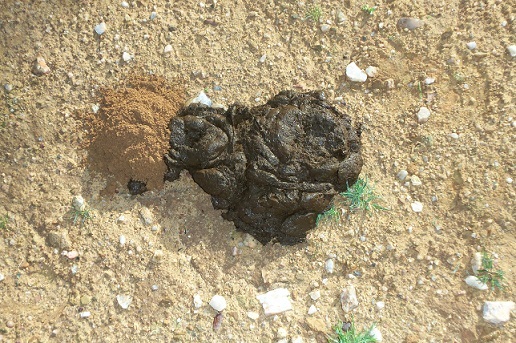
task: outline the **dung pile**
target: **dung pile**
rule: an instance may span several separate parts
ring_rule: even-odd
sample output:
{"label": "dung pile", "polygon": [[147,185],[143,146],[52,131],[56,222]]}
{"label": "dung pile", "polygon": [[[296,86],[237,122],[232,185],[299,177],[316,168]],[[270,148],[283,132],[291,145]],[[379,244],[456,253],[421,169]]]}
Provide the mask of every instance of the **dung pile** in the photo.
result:
{"label": "dung pile", "polygon": [[334,195],[343,191],[357,180],[362,167],[360,133],[352,127],[350,118],[325,102],[322,92],[313,92],[300,94],[290,91],[283,91],[263,105],[251,108],[235,105],[226,110],[195,104],[185,108],[170,122],[170,150],[165,157],[168,168],[165,179],[172,181],[178,178],[181,170],[186,169],[203,189],[212,196],[214,208],[227,210],[223,216],[233,221],[238,229],[251,234],[263,244],[275,239],[283,244],[293,244],[305,240],[307,231],[315,227],[317,215],[327,209]]}
{"label": "dung pile", "polygon": [[163,161],[163,156],[168,150],[169,133],[167,126],[172,116],[180,109],[184,102],[184,92],[181,86],[168,83],[164,78],[156,76],[132,76],[123,85],[115,89],[103,89],[99,112],[90,117],[86,125],[91,135],[90,141],[87,147],[89,163],[93,170],[105,176],[109,181],[105,192],[112,193],[118,183],[124,186],[129,186],[131,194],[138,194],[148,189],[159,189],[164,185],[163,176],[166,170],[166,166]]}

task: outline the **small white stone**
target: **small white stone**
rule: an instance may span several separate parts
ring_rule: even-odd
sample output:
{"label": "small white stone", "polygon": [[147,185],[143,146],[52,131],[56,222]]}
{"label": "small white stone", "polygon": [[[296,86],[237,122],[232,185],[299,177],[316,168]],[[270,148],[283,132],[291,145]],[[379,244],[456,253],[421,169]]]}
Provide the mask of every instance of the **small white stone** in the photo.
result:
{"label": "small white stone", "polygon": [[365,71],[368,76],[372,78],[377,76],[378,74],[378,68],[373,66],[368,66]]}
{"label": "small white stone", "polygon": [[4,280],[5,278],[4,274],[0,273],[0,282]]}
{"label": "small white stone", "polygon": [[309,295],[311,299],[315,301],[319,299],[321,296],[321,294],[319,290],[316,290],[311,292],[310,291]]}
{"label": "small white stone", "polygon": [[129,6],[129,5],[126,1],[122,1],[121,4],[122,7],[124,8],[128,8]]}
{"label": "small white stone", "polygon": [[122,57],[122,58],[125,62],[129,62],[133,57],[132,55],[127,52],[123,52]]}
{"label": "small white stone", "polygon": [[11,84],[5,84],[4,87],[5,91],[8,93],[12,91],[13,87]]}
{"label": "small white stone", "polygon": [[309,309],[308,310],[308,315],[311,315],[317,312],[317,309],[315,305],[311,305]]}
{"label": "small white stone", "polygon": [[512,184],[513,180],[511,177],[507,177],[506,180],[506,181],[508,184]]}
{"label": "small white stone", "polygon": [[385,305],[386,304],[382,301],[378,301],[377,303],[376,301],[376,306],[378,310],[380,310],[384,309]]}
{"label": "small white stone", "polygon": [[479,280],[476,276],[469,276],[467,277],[466,277],[465,281],[468,286],[481,290],[487,290],[488,288],[488,286],[484,283]]}
{"label": "small white stone", "polygon": [[155,12],[151,12],[150,17],[151,20],[153,20],[157,17],[157,13]]}
{"label": "small white stone", "polygon": [[424,81],[426,85],[430,85],[434,83],[435,83],[436,79],[431,77],[426,77]]}
{"label": "small white stone", "polygon": [[122,246],[123,247],[126,243],[126,237],[124,235],[120,235],[119,240],[120,246]]}
{"label": "small white stone", "polygon": [[132,297],[128,295],[117,295],[116,299],[117,299],[118,304],[124,309],[128,309],[128,308],[132,301]]}
{"label": "small white stone", "polygon": [[431,114],[429,109],[426,107],[421,107],[417,114],[418,123],[422,124],[427,122]]}
{"label": "small white stone", "polygon": [[417,175],[413,175],[410,177],[410,181],[413,186],[420,186],[422,185],[422,181],[420,179]]}
{"label": "small white stone", "polygon": [[477,48],[477,43],[473,41],[472,42],[468,42],[466,45],[469,50],[473,50]]}
{"label": "small white stone", "polygon": [[283,288],[279,288],[257,296],[257,300],[258,299],[262,305],[264,309],[265,315],[273,315],[281,313],[293,309],[290,300],[290,293],[287,289]]}
{"label": "small white stone", "polygon": [[102,35],[106,30],[107,28],[105,23],[103,22],[95,26],[94,30],[98,35]]}
{"label": "small white stone", "polygon": [[227,305],[226,301],[224,297],[219,295],[214,295],[208,304],[214,309],[219,312],[223,311],[227,306]]}
{"label": "small white stone", "polygon": [[193,298],[193,303],[195,308],[198,309],[203,306],[203,303],[201,298],[199,294],[195,294]]}
{"label": "small white stone", "polygon": [[278,327],[277,336],[279,338],[286,338],[288,334],[287,330],[285,328],[281,327],[279,329]]}
{"label": "small white stone", "polygon": [[509,53],[511,57],[515,57],[516,55],[516,45],[510,45],[509,47],[508,45],[508,49],[507,47]]}
{"label": "small white stone", "polygon": [[145,207],[142,207],[139,212],[140,212],[140,216],[142,220],[145,225],[150,225],[153,223],[154,219],[153,220],[153,215],[149,208]]}
{"label": "small white stone", "polygon": [[76,258],[80,255],[79,254],[77,251],[74,250],[66,253],[67,258],[71,259],[75,259]]}
{"label": "small white stone", "polygon": [[422,212],[423,208],[423,204],[421,202],[415,201],[412,204],[411,202],[411,207],[414,212],[418,213]]}
{"label": "small white stone", "polygon": [[330,29],[330,25],[326,24],[322,24],[320,27],[320,28],[322,32],[326,32]]}
{"label": "small white stone", "polygon": [[200,92],[197,97],[194,98],[187,102],[187,105],[194,103],[198,103],[203,104],[207,106],[211,107],[213,103],[211,99],[206,95],[204,91],[200,91]]}
{"label": "small white stone", "polygon": [[459,135],[456,133],[452,133],[448,135],[453,139],[455,139],[455,140],[459,138]]}
{"label": "small white stone", "polygon": [[375,341],[376,342],[382,342],[383,338],[381,333],[377,327],[375,327],[369,332],[372,337]]}
{"label": "small white stone", "polygon": [[332,272],[333,274],[334,268],[334,263],[333,259],[329,258],[331,259],[328,259],[325,263],[325,268],[327,272],[331,274]]}
{"label": "small white stone", "polygon": [[268,55],[264,54],[260,57],[259,61],[260,63],[264,63],[267,57],[267,56]]}
{"label": "small white stone", "polygon": [[303,338],[301,336],[297,336],[291,339],[291,343],[303,343]]}
{"label": "small white stone", "polygon": [[354,309],[358,307],[359,303],[357,297],[355,287],[352,285],[348,285],[348,286],[344,288],[342,292],[340,297],[341,305],[342,309],[347,313]]}
{"label": "small white stone", "polygon": [[81,318],[87,318],[91,316],[91,312],[87,311],[83,311],[85,312],[80,312],[79,314]]}
{"label": "small white stone", "polygon": [[72,200],[72,205],[75,211],[84,211],[86,206],[86,204],[84,198],[80,195],[76,195],[78,196],[74,196]]}
{"label": "small white stone", "polygon": [[173,48],[172,45],[169,44],[165,46],[163,52],[165,54],[172,52]]}
{"label": "small white stone", "polygon": [[408,172],[405,170],[400,170],[397,174],[397,176],[398,180],[403,181],[408,176]]}
{"label": "small white stone", "polygon": [[482,255],[480,252],[476,252],[471,260],[471,264],[474,274],[478,274],[478,270],[482,269]]}
{"label": "small white stone", "polygon": [[92,110],[95,115],[99,110],[100,108],[100,105],[99,104],[95,104],[93,105],[92,106]]}
{"label": "small white stone", "polygon": [[356,62],[351,62],[346,68],[346,75],[351,81],[356,82],[365,82],[367,79],[367,74],[358,67],[355,63]]}
{"label": "small white stone", "polygon": [[516,304],[512,301],[485,301],[483,308],[483,318],[488,322],[495,325],[502,325],[510,320],[511,312],[516,309]]}
{"label": "small white stone", "polygon": [[251,312],[247,312],[247,315],[250,319],[255,320],[259,318],[259,313],[250,311]]}
{"label": "small white stone", "polygon": [[159,286],[157,285],[152,285],[151,287],[152,291],[157,291],[159,288]]}

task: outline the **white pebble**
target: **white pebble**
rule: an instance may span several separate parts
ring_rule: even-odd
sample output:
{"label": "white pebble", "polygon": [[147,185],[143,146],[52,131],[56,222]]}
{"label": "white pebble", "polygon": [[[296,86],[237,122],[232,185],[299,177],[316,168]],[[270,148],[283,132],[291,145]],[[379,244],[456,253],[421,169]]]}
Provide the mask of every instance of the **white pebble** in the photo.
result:
{"label": "white pebble", "polygon": [[5,278],[5,277],[1,272],[0,274],[0,282],[4,280]]}
{"label": "white pebble", "polygon": [[477,43],[473,41],[472,42],[468,42],[466,45],[469,50],[473,50],[477,48]]}
{"label": "white pebble", "polygon": [[116,299],[117,299],[118,304],[124,309],[128,309],[128,308],[132,301],[132,297],[128,295],[117,295]]}
{"label": "white pebble", "polygon": [[72,200],[72,204],[73,208],[77,211],[84,211],[86,206],[86,204],[84,198],[80,195],[76,195],[78,196],[74,196]]}
{"label": "white pebble", "polygon": [[280,327],[279,329],[278,327],[277,336],[279,338],[286,338],[288,334],[287,330],[284,328]]}
{"label": "white pebble", "polygon": [[172,52],[173,49],[171,44],[167,45],[164,48],[163,53],[166,54]]}
{"label": "white pebble", "polygon": [[301,336],[297,336],[291,339],[291,343],[303,343],[303,338]]}
{"label": "white pebble", "polygon": [[495,325],[502,325],[510,320],[511,312],[516,309],[516,304],[512,301],[485,301],[483,308],[483,318],[488,322]]}
{"label": "white pebble", "polygon": [[311,315],[317,312],[317,307],[316,309],[315,305],[311,305],[307,313],[309,314],[307,315]]}
{"label": "white pebble", "polygon": [[107,28],[105,23],[103,22],[95,26],[94,30],[98,35],[102,35],[106,30]]}
{"label": "white pebble", "polygon": [[214,295],[208,304],[214,309],[219,312],[223,311],[227,306],[227,305],[226,301],[224,297],[219,295]]}
{"label": "white pebble", "polygon": [[120,235],[119,240],[120,245],[123,247],[126,243],[126,237],[124,235]]}
{"label": "white pebble", "polygon": [[385,305],[386,304],[382,301],[378,301],[377,303],[376,301],[376,306],[378,310],[380,310],[384,309]]}
{"label": "white pebble", "polygon": [[319,299],[321,296],[321,294],[319,290],[316,290],[311,292],[310,291],[309,295],[311,299],[315,301]]}
{"label": "white pebble", "polygon": [[508,184],[512,184],[513,180],[511,177],[507,177],[506,180],[506,181]]}
{"label": "white pebble", "polygon": [[423,204],[420,202],[416,201],[412,203],[411,202],[411,207],[414,212],[418,213],[422,212],[423,208]]}
{"label": "white pebble", "polygon": [[264,54],[260,57],[259,61],[260,63],[264,63],[267,57],[267,56],[268,55]]}
{"label": "white pebble", "polygon": [[326,24],[322,24],[320,27],[320,28],[322,32],[326,32],[330,29],[330,25]]}
{"label": "white pebble", "polygon": [[328,259],[325,263],[325,268],[327,272],[331,274],[332,272],[333,274],[334,268],[334,263],[333,259]]}
{"label": "white pebble", "polygon": [[418,123],[422,124],[427,122],[431,114],[429,109],[426,107],[421,107],[417,114]]}
{"label": "white pebble", "polygon": [[4,87],[5,91],[9,93],[10,92],[12,91],[13,87],[11,84],[5,84]]}
{"label": "white pebble", "polygon": [[507,47],[509,53],[511,57],[515,57],[516,55],[516,45],[510,45],[509,47],[508,45],[508,49]]}
{"label": "white pebble", "polygon": [[474,274],[478,274],[478,270],[482,269],[482,255],[480,252],[476,252],[471,260],[471,264]]}
{"label": "white pebble", "polygon": [[151,12],[150,19],[153,20],[157,17],[157,13],[155,12]]}
{"label": "white pebble", "polygon": [[424,81],[426,85],[430,85],[434,83],[436,79],[431,77],[426,77]]}
{"label": "white pebble", "polygon": [[193,303],[195,308],[197,309],[203,306],[203,303],[201,298],[199,294],[195,294],[193,298]]}
{"label": "white pebble", "polygon": [[487,290],[488,288],[488,286],[484,283],[479,280],[476,276],[469,276],[467,277],[466,277],[465,281],[468,286],[481,290]]}
{"label": "white pebble", "polygon": [[367,74],[358,67],[355,63],[356,62],[351,62],[346,68],[346,75],[351,81],[356,82],[365,82],[367,79]]}
{"label": "white pebble", "polygon": [[66,254],[67,258],[72,259],[78,258],[79,254],[78,252],[74,250],[74,251],[67,252]]}
{"label": "white pebble", "polygon": [[250,319],[255,320],[259,318],[259,314],[256,312],[249,311],[251,312],[247,312],[247,315]]}
{"label": "white pebble", "polygon": [[400,170],[397,174],[397,176],[398,180],[403,181],[408,176],[408,172],[405,170]]}
{"label": "white pebble", "polygon": [[79,314],[81,318],[87,318],[91,316],[91,312],[87,311],[83,311],[85,312],[80,312]]}
{"label": "white pebble", "polygon": [[187,106],[188,105],[192,103],[198,103],[203,104],[207,106],[211,107],[213,103],[211,99],[206,95],[204,91],[200,91],[200,93],[194,98],[187,102]]}
{"label": "white pebble", "polygon": [[373,66],[368,66],[365,71],[368,76],[373,78],[377,76],[378,74],[378,68]]}
{"label": "white pebble", "polygon": [[159,286],[157,285],[152,285],[151,287],[152,291],[157,291],[159,288]]}
{"label": "white pebble", "polygon": [[133,57],[132,55],[127,52],[123,52],[122,57],[125,62],[129,62]]}
{"label": "white pebble", "polygon": [[355,287],[352,285],[348,285],[348,286],[344,288],[342,292],[340,298],[342,310],[347,313],[354,309],[358,307],[359,303],[357,297]]}
{"label": "white pebble", "polygon": [[287,289],[283,288],[279,288],[257,296],[257,300],[258,299],[262,305],[264,309],[265,315],[272,315],[281,313],[293,309],[290,300],[290,293]]}
{"label": "white pebble", "polygon": [[124,8],[128,8],[129,6],[129,5],[126,1],[122,1],[121,4],[122,7]]}
{"label": "white pebble", "polygon": [[369,332],[372,337],[375,341],[376,342],[381,342],[383,339],[382,335],[378,328],[376,327],[375,327]]}
{"label": "white pebble", "polygon": [[411,184],[414,186],[421,186],[422,184],[422,182],[418,176],[414,175],[412,175],[410,179]]}
{"label": "white pebble", "polygon": [[459,135],[456,133],[452,133],[448,135],[453,139],[455,139],[455,140],[459,138]]}

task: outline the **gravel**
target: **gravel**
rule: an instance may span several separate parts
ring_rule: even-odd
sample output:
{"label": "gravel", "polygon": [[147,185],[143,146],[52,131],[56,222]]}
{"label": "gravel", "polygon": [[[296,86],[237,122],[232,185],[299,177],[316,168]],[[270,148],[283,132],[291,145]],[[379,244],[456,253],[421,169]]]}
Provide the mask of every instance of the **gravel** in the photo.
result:
{"label": "gravel", "polygon": [[97,25],[96,25],[94,29],[95,31],[98,35],[102,35],[106,30],[107,28],[105,23],[103,22],[102,22]]}
{"label": "gravel", "polygon": [[227,305],[226,301],[224,297],[219,295],[214,295],[208,304],[215,310],[219,312],[223,311],[227,306]]}
{"label": "gravel", "polygon": [[418,213],[422,212],[423,208],[423,204],[422,203],[418,201],[415,201],[411,203],[411,207],[414,212]]}
{"label": "gravel", "polygon": [[431,113],[429,109],[426,107],[421,107],[416,115],[417,117],[418,123],[421,124],[426,123],[430,117]]}
{"label": "gravel", "polygon": [[408,175],[408,171],[402,169],[398,172],[396,177],[401,181],[405,180]]}
{"label": "gravel", "polygon": [[358,67],[355,62],[351,62],[346,68],[346,75],[350,81],[357,82],[365,82],[367,79],[367,74]]}

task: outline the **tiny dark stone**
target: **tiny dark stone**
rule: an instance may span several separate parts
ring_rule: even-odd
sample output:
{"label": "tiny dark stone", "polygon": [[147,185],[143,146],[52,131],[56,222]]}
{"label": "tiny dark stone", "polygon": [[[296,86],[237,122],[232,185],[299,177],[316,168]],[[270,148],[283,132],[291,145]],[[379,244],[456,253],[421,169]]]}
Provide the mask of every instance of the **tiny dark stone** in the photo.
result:
{"label": "tiny dark stone", "polygon": [[326,102],[322,92],[297,93],[292,91],[282,91],[264,105],[249,108],[234,104],[227,110],[194,104],[183,109],[168,125],[171,132],[169,153],[164,157],[168,168],[165,179],[171,182],[178,178],[181,170],[188,170],[195,182],[212,196],[212,203],[215,208],[225,210],[223,217],[234,222],[237,228],[252,235],[263,244],[276,240],[283,244],[294,244],[305,240],[307,232],[315,227],[318,214],[328,209],[334,196],[355,183],[362,168],[360,133],[351,124],[351,119]]}
{"label": "tiny dark stone", "polygon": [[141,194],[147,191],[146,183],[144,182],[131,179],[128,183],[127,187],[131,195],[136,195]]}

